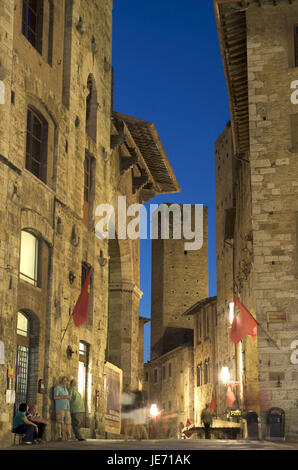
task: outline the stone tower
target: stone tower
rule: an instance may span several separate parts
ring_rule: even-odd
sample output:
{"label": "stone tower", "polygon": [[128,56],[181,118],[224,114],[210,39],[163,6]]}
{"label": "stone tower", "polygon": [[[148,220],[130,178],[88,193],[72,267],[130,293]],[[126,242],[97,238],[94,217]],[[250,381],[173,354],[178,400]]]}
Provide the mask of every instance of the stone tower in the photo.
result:
{"label": "stone tower", "polygon": [[[192,337],[192,331],[193,327],[192,320],[180,315],[200,299],[208,297],[208,207],[203,207],[203,244],[200,250],[187,250],[185,246],[185,238],[175,239],[171,237],[172,233],[171,226],[169,239],[152,239],[152,281],[151,304],[151,356],[152,360],[179,345],[189,341]],[[194,219],[194,206],[192,206],[192,223]],[[180,205],[181,211],[182,215],[182,205]]]}

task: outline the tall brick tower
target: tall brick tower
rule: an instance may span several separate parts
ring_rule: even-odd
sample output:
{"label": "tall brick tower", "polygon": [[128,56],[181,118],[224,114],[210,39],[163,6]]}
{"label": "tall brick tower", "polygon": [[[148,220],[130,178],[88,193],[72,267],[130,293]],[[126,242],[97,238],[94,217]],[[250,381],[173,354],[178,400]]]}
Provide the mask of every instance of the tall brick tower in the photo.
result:
{"label": "tall brick tower", "polygon": [[[153,360],[168,351],[188,341],[192,337],[193,321],[180,315],[198,300],[208,297],[208,208],[203,206],[203,244],[200,250],[185,250],[185,239],[175,239],[171,238],[172,230],[170,225],[170,239],[157,239],[152,241],[152,281],[151,304],[151,359]],[[193,223],[195,206],[192,206],[192,221]]]}

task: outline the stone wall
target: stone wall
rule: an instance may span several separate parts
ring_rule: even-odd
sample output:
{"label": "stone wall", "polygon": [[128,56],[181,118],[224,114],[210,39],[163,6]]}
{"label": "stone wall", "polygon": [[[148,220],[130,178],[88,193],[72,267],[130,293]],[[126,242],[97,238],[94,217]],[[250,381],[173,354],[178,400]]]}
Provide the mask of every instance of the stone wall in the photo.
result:
{"label": "stone wall", "polygon": [[[69,94],[69,109],[62,104],[63,52],[64,2],[54,2],[55,14],[53,56],[52,67],[47,61],[46,55],[40,55],[21,33],[21,2],[6,1],[1,3],[1,25],[0,60],[7,73],[5,79],[5,104],[0,106],[0,163],[2,200],[1,247],[1,293],[0,334],[5,346],[5,364],[0,366],[0,378],[2,391],[7,389],[7,368],[13,368],[15,380],[16,330],[17,311],[25,312],[32,327],[35,321],[39,326],[36,381],[30,389],[30,400],[38,402],[40,411],[51,421],[46,437],[55,437],[52,389],[62,374],[77,378],[79,355],[79,341],[89,344],[88,388],[87,397],[89,434],[104,432],[104,384],[103,380],[108,310],[108,266],[99,266],[98,259],[100,250],[108,258],[108,245],[94,236],[94,219],[91,214],[89,226],[82,225],[84,167],[85,149],[92,153],[97,166],[92,181],[94,206],[112,197],[110,164],[102,159],[102,148],[109,150],[110,132],[111,71],[104,70],[104,57],[110,64],[111,52],[112,2],[89,2],[88,7],[82,2],[75,2],[69,26],[72,30],[71,55],[71,81],[65,85]],[[26,130],[28,105],[38,110],[48,122],[48,161],[46,182],[42,182],[25,168]],[[19,279],[21,229],[31,229],[42,241],[42,287],[35,287]],[[76,329],[70,316],[81,289],[81,265],[83,261],[94,267],[93,290],[88,322]],[[90,73],[94,75],[99,92],[97,143],[92,142],[85,132],[85,109],[87,77]],[[1,445],[9,444],[13,406],[5,403],[4,392],[0,402],[1,411],[0,438]],[[79,32],[75,25],[81,15],[87,27],[84,33]],[[37,382],[41,378],[45,384],[45,394],[37,393]],[[91,48],[92,34],[100,47],[94,55]],[[66,350],[69,345],[75,353],[68,359]],[[95,390],[99,390],[99,405],[95,407]],[[73,284],[69,279],[70,270],[75,276]]]}
{"label": "stone wall", "polygon": [[[247,11],[247,35],[250,127],[250,147],[252,198],[252,222],[254,246],[254,283],[256,312],[258,321],[266,325],[277,346],[272,343],[259,327],[258,337],[259,376],[261,392],[261,410],[263,422],[263,434],[265,430],[265,412],[272,407],[280,407],[285,411],[286,435],[290,438],[297,433],[298,423],[297,400],[296,366],[290,362],[290,346],[292,341],[297,338],[297,299],[298,293],[296,261],[296,241],[297,185],[298,168],[295,136],[291,132],[291,123],[297,114],[297,106],[291,102],[291,83],[298,78],[295,63],[294,26],[298,13],[297,4],[282,3],[276,6],[265,5],[261,8],[252,5]],[[282,312],[279,321],[268,322],[268,312]],[[280,377],[281,386],[277,387],[276,376]]]}
{"label": "stone wall", "polygon": [[157,404],[159,410],[162,410],[161,417],[162,421],[167,423],[166,431],[161,428],[159,437],[168,437],[177,438],[179,426],[181,422],[185,425],[187,418],[193,420],[194,416],[194,392],[193,369],[193,348],[185,345],[177,348],[162,356],[157,359],[145,364],[145,377],[148,372],[148,382],[145,382],[144,390],[147,391],[149,407],[152,403]]}

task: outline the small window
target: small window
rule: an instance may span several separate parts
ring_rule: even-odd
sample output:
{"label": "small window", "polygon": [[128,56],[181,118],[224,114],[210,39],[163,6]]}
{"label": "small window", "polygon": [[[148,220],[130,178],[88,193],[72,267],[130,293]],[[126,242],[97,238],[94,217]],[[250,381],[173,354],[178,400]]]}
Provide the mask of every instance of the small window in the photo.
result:
{"label": "small window", "polygon": [[48,63],[51,67],[52,66],[53,56],[53,40],[54,20],[54,7],[53,0],[49,0],[49,23],[48,42]]}
{"label": "small window", "polygon": [[42,44],[43,22],[43,0],[23,0],[22,23],[22,32],[25,37],[40,54],[42,54]]}
{"label": "small window", "polygon": [[158,381],[158,373],[157,369],[154,369],[154,383],[157,383]]}
{"label": "small window", "polygon": [[172,366],[170,362],[168,367],[169,377],[172,377]]}
{"label": "small window", "polygon": [[96,88],[95,81],[92,75],[89,75],[87,82],[88,95],[86,99],[86,134],[96,143],[97,131],[97,92]]}
{"label": "small window", "polygon": [[204,321],[204,339],[207,339],[209,336],[209,317],[207,309],[204,309],[203,315]]}
{"label": "small window", "polygon": [[197,385],[199,388],[202,384],[202,363],[201,363],[197,365]]}
{"label": "small window", "polygon": [[298,67],[298,25],[295,25],[294,30],[294,35],[295,51],[295,67]]}
{"label": "small window", "polygon": [[202,316],[201,312],[197,314],[196,319],[197,337],[197,344],[199,344],[202,340]]}
{"label": "small window", "polygon": [[45,119],[39,114],[29,107],[27,115],[27,130],[26,153],[26,168],[38,178],[46,183],[47,157],[48,126]]}
{"label": "small window", "polygon": [[294,152],[298,152],[298,114],[292,114],[294,115],[290,115],[290,121],[291,139],[291,150]]}
{"label": "small window", "polygon": [[90,156],[86,153],[84,163],[84,201],[88,203],[90,202],[90,198],[91,178],[91,160]]}
{"label": "small window", "polygon": [[88,228],[89,222],[89,216],[91,208],[91,199],[92,177],[92,159],[91,155],[87,152],[85,153],[84,166],[84,194],[83,217],[83,222]]}
{"label": "small window", "polygon": [[[89,302],[88,319],[88,323],[92,325],[93,319],[93,275],[92,273],[90,280],[90,298]],[[82,262],[81,273],[81,288],[82,288],[88,275],[91,268],[91,267],[88,263],[84,262]]]}
{"label": "small window", "polygon": [[206,361],[205,359],[204,366],[204,384],[205,384],[209,383],[210,379],[210,375],[209,366],[210,362],[208,358]]}
{"label": "small window", "polygon": [[28,319],[23,313],[19,312],[18,311],[17,322],[17,334],[21,336],[28,337],[29,331],[29,324]]}
{"label": "small window", "polygon": [[172,404],[170,400],[168,403],[168,409],[170,412],[172,408]]}
{"label": "small window", "polygon": [[148,382],[149,380],[149,375],[147,371],[145,374],[145,382]]}
{"label": "small window", "polygon": [[39,247],[39,242],[37,238],[32,234],[26,231],[21,231],[21,241],[20,264],[20,278],[33,285],[38,287],[38,269]]}

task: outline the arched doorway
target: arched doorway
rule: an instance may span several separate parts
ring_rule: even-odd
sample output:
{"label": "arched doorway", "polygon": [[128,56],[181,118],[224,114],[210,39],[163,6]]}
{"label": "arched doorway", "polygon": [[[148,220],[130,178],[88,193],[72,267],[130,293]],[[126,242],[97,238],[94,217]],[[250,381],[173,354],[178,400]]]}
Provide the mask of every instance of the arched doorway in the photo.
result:
{"label": "arched doorway", "polygon": [[16,358],[16,370],[15,389],[16,395],[15,408],[15,412],[17,412],[19,408],[20,403],[27,403],[28,386],[29,366],[29,348],[30,344],[29,339],[29,321],[28,316],[21,312],[18,312],[17,317],[17,335]]}
{"label": "arched doorway", "polygon": [[37,393],[38,371],[39,330],[40,326],[38,318],[32,312],[22,311],[17,312],[17,329],[16,354],[15,377],[15,390],[16,394],[15,411],[18,411],[20,403],[36,402]]}

